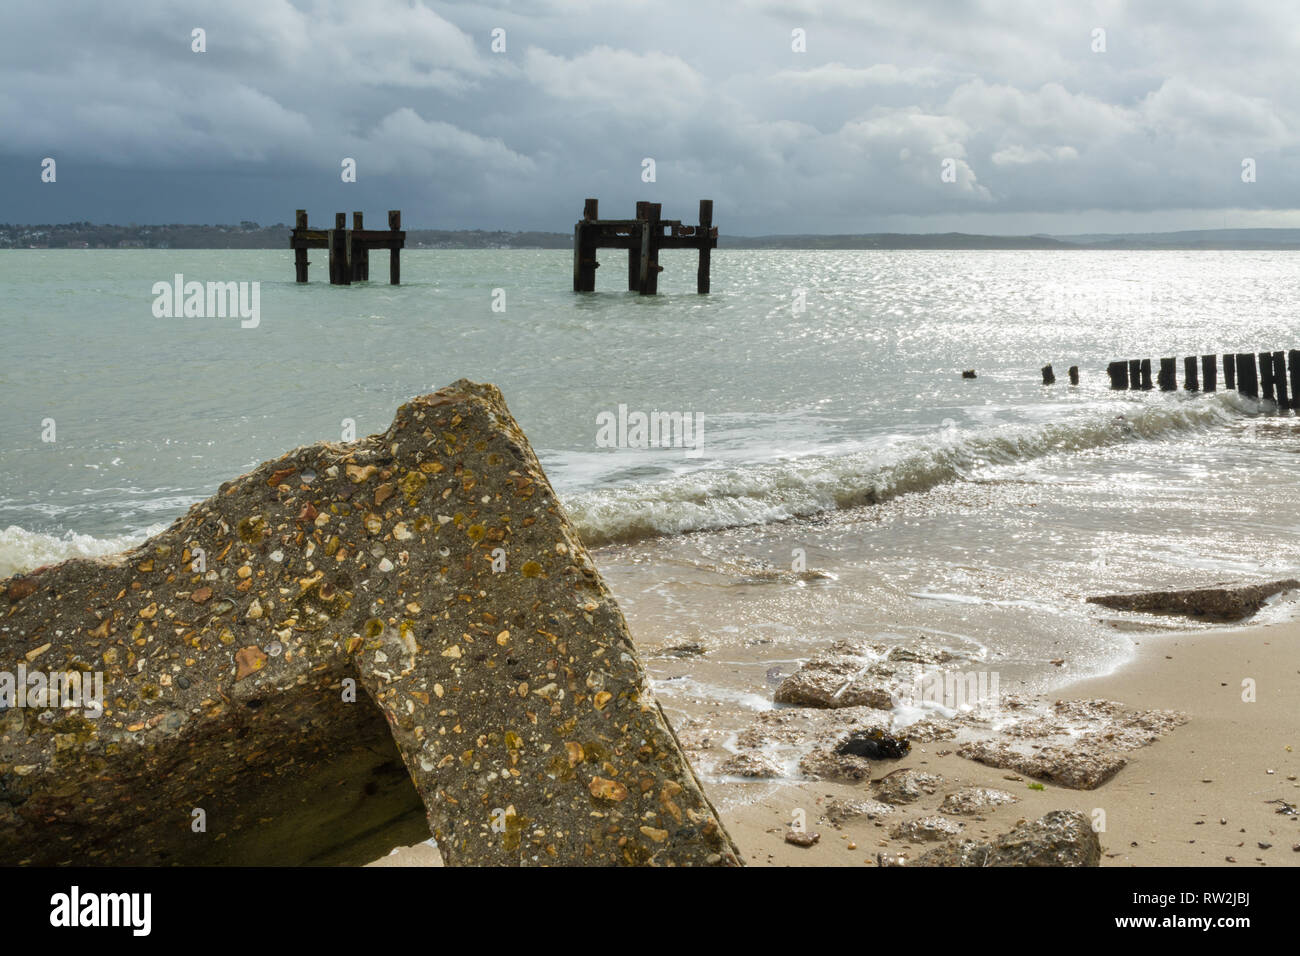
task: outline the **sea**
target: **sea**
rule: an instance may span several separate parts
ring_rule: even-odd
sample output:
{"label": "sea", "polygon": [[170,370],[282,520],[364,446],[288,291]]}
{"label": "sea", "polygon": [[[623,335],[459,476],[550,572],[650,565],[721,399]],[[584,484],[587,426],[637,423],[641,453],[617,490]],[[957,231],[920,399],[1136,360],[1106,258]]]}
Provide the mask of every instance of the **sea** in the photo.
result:
{"label": "sea", "polygon": [[[1096,594],[1296,576],[1300,561],[1300,434],[1296,414],[1222,388],[1215,392],[1110,391],[1105,366],[1115,359],[1178,357],[1182,356],[1300,348],[1300,274],[1295,253],[1239,251],[733,251],[713,254],[711,294],[696,295],[694,256],[665,252],[658,296],[628,293],[623,255],[605,253],[595,293],[571,292],[572,254],[553,250],[406,250],[400,286],[388,286],[381,256],[371,265],[376,281],[331,288],[320,252],[309,285],[295,284],[291,251],[9,250],[0,257],[0,578],[71,557],[115,553],[162,529],[226,480],[302,444],[384,431],[401,402],[465,377],[498,385],[620,605],[669,716],[726,737],[773,704],[773,688],[801,664],[846,643],[946,649],[998,676],[1001,689],[1045,694],[1069,681],[1122,668],[1151,629],[1208,626],[1108,612],[1084,600]],[[234,316],[167,316],[158,289],[189,281],[259,284],[257,323]],[[668,422],[658,446],[642,441],[637,420]],[[1298,607],[1284,598],[1261,611],[1262,621],[1294,617]],[[1041,384],[1044,365],[1054,365],[1056,385]]]}

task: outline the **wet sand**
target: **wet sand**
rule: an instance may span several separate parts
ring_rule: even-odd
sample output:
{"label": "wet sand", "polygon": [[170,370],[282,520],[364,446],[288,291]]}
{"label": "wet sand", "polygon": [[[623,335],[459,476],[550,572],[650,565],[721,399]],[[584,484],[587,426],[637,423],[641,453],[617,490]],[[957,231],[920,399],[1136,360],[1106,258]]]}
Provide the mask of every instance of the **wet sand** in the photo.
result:
{"label": "wet sand", "polygon": [[[951,746],[942,742],[915,745],[908,758],[874,763],[872,778],[910,765],[964,783],[1010,791],[1019,801],[967,820],[962,835],[982,838],[1008,831],[1019,819],[1034,819],[1057,807],[1105,813],[1105,830],[1100,833],[1103,866],[1298,866],[1300,855],[1300,815],[1279,814],[1277,800],[1300,803],[1300,622],[1220,631],[1139,635],[1136,659],[1117,673],[1068,685],[1055,698],[1112,698],[1136,709],[1168,708],[1187,712],[1191,721],[1151,744],[1128,754],[1130,764],[1094,791],[1073,791],[1047,782],[1042,790],[1028,789],[1029,780],[1007,780],[1011,772],[983,766],[952,754],[940,755]],[[928,846],[889,839],[887,833],[900,818],[934,814],[944,791],[874,821],[859,817],[838,829],[821,818],[827,797],[869,799],[867,786],[811,782],[777,789],[722,816],[753,865],[874,865],[877,852],[920,854]],[[820,843],[806,850],[783,842],[793,808],[806,807],[809,828],[821,833]],[[1255,680],[1256,701],[1242,702],[1242,681]]]}

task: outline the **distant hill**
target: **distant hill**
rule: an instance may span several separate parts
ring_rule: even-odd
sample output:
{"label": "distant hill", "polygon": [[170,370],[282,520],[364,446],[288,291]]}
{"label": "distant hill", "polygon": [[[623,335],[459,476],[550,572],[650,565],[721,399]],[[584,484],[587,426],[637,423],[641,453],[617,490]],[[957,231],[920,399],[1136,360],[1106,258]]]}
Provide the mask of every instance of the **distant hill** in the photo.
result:
{"label": "distant hill", "polygon": [[[1300,250],[1300,229],[1221,229],[1154,233],[1008,236],[955,233],[929,234],[885,233],[866,234],[755,236],[720,235],[719,246],[724,249],[1027,250]],[[288,249],[290,227],[282,223],[265,227],[248,221],[237,225],[99,225],[85,222],[53,225],[0,225],[0,248]],[[572,232],[407,229],[407,249],[572,249]]]}

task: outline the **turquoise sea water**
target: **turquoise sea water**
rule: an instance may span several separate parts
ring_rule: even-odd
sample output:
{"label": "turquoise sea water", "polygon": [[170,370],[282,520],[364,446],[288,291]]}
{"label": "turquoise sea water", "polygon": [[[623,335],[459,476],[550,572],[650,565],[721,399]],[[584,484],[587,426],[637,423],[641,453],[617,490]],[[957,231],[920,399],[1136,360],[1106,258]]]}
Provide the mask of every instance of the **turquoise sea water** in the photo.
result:
{"label": "turquoise sea water", "polygon": [[[330,287],[318,252],[310,285],[295,285],[290,251],[4,251],[0,267],[0,576],[67,556],[116,550],[171,521],[227,479],[300,444],[384,430],[401,401],[465,377],[499,385],[647,649],[698,638],[730,665],[651,664],[668,704],[690,710],[701,700],[745,711],[771,698],[763,675],[844,636],[903,640],[922,632],[975,651],[1017,680],[1050,681],[1100,671],[1124,659],[1131,645],[1080,601],[1089,592],[1293,574],[1300,563],[1300,460],[1295,415],[1233,394],[1110,393],[1103,373],[1109,359],[1300,347],[1300,272],[1295,254],[1276,252],[992,252],[716,251],[711,296],[694,295],[694,258],[668,253],[658,298],[623,292],[621,257],[608,254],[594,295],[571,292],[571,254],[561,251],[406,251],[402,282]],[[237,318],[155,318],[153,286],[181,273],[186,280],[260,283],[260,324],[242,329]],[[600,447],[597,420],[620,407],[702,418],[702,449]],[[753,568],[790,568],[796,548],[828,576],[816,587],[753,584]],[[1043,388],[1038,368],[1051,362],[1059,384]],[[1069,387],[1065,369],[1078,364],[1083,384]]]}

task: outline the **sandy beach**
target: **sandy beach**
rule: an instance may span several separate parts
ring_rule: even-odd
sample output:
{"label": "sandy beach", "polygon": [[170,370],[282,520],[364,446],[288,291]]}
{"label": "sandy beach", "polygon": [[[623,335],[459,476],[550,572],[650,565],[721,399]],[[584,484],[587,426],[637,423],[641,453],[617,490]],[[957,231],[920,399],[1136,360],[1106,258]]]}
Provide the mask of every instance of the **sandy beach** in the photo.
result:
{"label": "sandy beach", "polygon": [[[1278,800],[1300,804],[1297,704],[1300,700],[1300,623],[1196,633],[1142,634],[1134,661],[1116,673],[1063,687],[1058,698],[1108,698],[1141,709],[1177,709],[1191,720],[1153,743],[1130,753],[1128,766],[1095,791],[1077,791],[1047,783],[1037,791],[1004,770],[986,767],[948,752],[944,742],[917,745],[906,759],[873,763],[872,779],[897,768],[916,767],[960,783],[997,788],[1013,793],[1019,801],[973,818],[962,833],[980,839],[1008,831],[1019,819],[1034,819],[1057,808],[1105,812],[1105,830],[1100,833],[1103,866],[1300,866],[1300,815],[1279,813]],[[877,852],[916,854],[927,847],[887,837],[900,816],[850,820],[840,830],[820,817],[828,798],[868,798],[865,786],[812,782],[781,788],[723,816],[751,865],[874,865]],[[793,807],[807,807],[809,828],[822,834],[819,843],[807,850],[783,842]],[[905,808],[909,818],[935,813],[944,790]],[[1242,702],[1243,680],[1255,681],[1256,701]]]}

